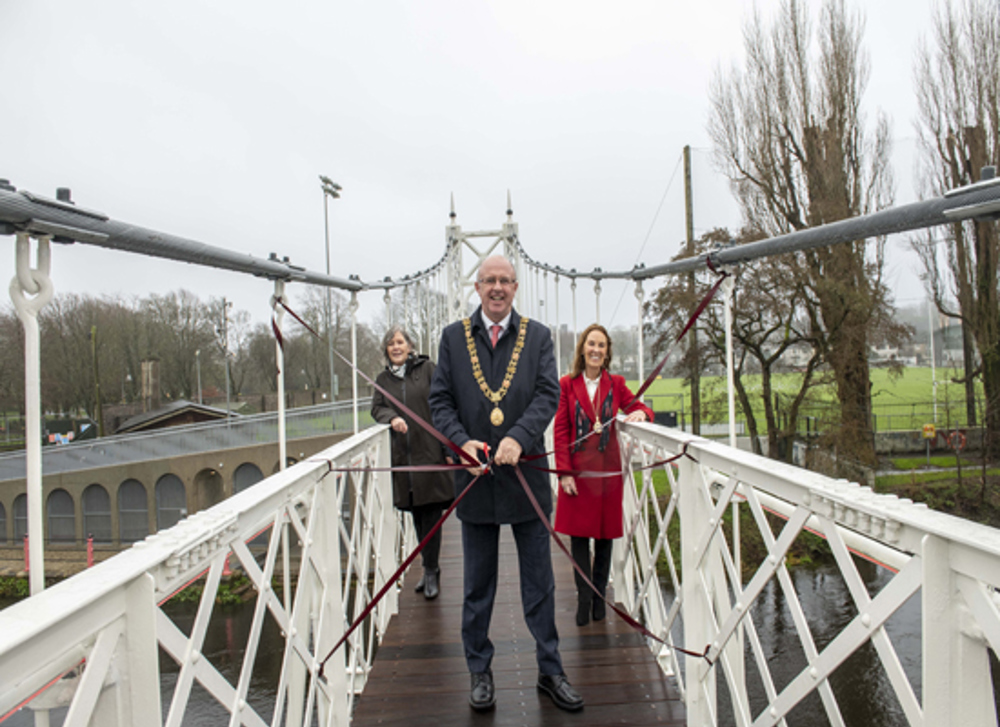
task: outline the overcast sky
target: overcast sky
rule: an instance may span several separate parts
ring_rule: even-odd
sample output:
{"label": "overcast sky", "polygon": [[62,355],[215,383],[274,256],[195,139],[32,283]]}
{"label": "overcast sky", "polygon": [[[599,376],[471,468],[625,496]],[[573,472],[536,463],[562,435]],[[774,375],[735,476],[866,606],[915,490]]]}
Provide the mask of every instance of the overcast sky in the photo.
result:
{"label": "overcast sky", "polygon": [[[52,196],[56,187],[71,187],[75,202],[126,222],[262,257],[273,251],[313,270],[325,269],[323,203],[318,174],[328,175],[344,187],[343,198],[329,205],[334,275],[372,281],[422,270],[442,256],[451,193],[464,230],[497,229],[503,221],[508,188],[523,245],[534,258],[569,268],[616,270],[666,262],[684,239],[682,148],[693,146],[695,232],[739,224],[739,213],[712,161],[707,129],[709,83],[715,70],[741,58],[741,26],[754,4],[743,0],[668,1],[514,0],[331,1],[185,0],[157,3],[128,0],[0,0],[0,65],[3,75],[0,175],[21,189]],[[266,320],[273,285],[264,280],[87,246],[56,247],[51,268],[56,291],[134,296],[186,288],[204,298],[226,295],[257,320]],[[892,119],[896,150],[897,204],[914,201],[911,164],[914,141],[913,55],[918,38],[931,30],[932,0],[880,0],[864,4],[873,75],[864,102],[871,118],[879,107]],[[892,241],[889,274],[902,305],[922,298],[915,260],[903,241]],[[601,308],[603,323],[634,324],[635,302],[630,291],[606,283]],[[361,294],[362,319],[381,310],[381,292]],[[0,265],[10,279],[14,267],[12,243]],[[760,10],[770,16],[778,2],[761,0]],[[580,318],[593,315],[582,294]]]}

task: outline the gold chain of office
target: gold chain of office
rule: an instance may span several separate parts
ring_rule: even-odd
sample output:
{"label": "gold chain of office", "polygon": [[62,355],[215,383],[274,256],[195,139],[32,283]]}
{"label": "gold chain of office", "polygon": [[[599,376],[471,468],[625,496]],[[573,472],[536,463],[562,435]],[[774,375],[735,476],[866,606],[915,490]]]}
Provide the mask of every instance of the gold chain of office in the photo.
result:
{"label": "gold chain of office", "polygon": [[486,397],[494,406],[490,416],[491,423],[495,426],[499,426],[503,423],[504,417],[503,413],[499,407],[499,403],[504,397],[508,391],[518,365],[521,352],[524,346],[528,319],[525,315],[521,319],[514,350],[507,368],[505,376],[500,388],[495,392],[490,389],[485,380],[471,333],[471,325],[469,317],[462,320],[474,376],[480,388]]}

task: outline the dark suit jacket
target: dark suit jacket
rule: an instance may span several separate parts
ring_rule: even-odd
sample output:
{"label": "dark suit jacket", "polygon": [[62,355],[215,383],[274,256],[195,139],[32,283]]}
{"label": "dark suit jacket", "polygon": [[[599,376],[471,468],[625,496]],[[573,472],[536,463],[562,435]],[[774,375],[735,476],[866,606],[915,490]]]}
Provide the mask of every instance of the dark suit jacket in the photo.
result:
{"label": "dark suit jacket", "polygon": [[[551,336],[547,327],[530,319],[526,331],[525,343],[509,390],[499,405],[505,419],[500,426],[492,426],[490,416],[493,406],[474,378],[462,321],[455,322],[443,330],[437,365],[432,382],[429,400],[434,427],[460,447],[472,438],[488,443],[492,455],[502,438],[508,435],[520,443],[524,456],[544,453],[544,433],[558,406],[559,386]],[[456,509],[459,519],[473,523],[498,524],[524,522],[537,517],[512,468],[505,466],[493,469],[474,486]],[[481,308],[470,316],[472,336],[486,383],[493,392],[501,386],[514,349],[521,318],[516,311],[512,312],[510,325],[499,340],[495,349],[491,347],[488,333],[482,323]],[[521,464],[522,472],[546,515],[551,514],[552,500],[548,474]],[[455,474],[456,497],[470,482],[473,476],[463,470]],[[548,457],[543,457],[531,463],[548,468]]]}

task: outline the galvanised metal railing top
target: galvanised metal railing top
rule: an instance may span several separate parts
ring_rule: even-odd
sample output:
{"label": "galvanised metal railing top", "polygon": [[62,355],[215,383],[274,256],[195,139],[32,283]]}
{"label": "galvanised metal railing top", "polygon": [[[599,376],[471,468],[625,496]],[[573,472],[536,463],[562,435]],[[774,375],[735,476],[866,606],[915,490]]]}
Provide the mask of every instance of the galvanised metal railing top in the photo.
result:
{"label": "galvanised metal railing top", "polygon": [[[46,475],[250,446],[278,442],[277,412],[267,412],[219,421],[183,425],[142,433],[115,435],[101,438],[45,447],[42,451],[43,468]],[[335,431],[350,431],[352,426],[352,401],[344,401],[288,410],[286,414],[286,434],[289,439],[315,436]],[[16,451],[0,454],[0,482],[24,478],[26,473],[24,452]],[[370,423],[370,397],[357,402],[363,410],[366,425]]]}
{"label": "galvanised metal railing top", "polygon": [[[398,604],[394,588],[319,673],[320,661],[396,570],[415,538],[392,505],[390,474],[377,471],[330,472],[330,468],[387,468],[390,464],[388,427],[378,424],[147,539],[108,560],[0,612],[0,721],[22,708],[41,711],[45,725],[50,710],[68,708],[63,724],[107,727],[178,726],[191,718],[192,691],[198,684],[227,712],[229,725],[348,725],[354,697],[363,690],[378,642]],[[220,609],[215,603],[222,577],[230,564],[244,572],[253,587],[253,620],[246,643],[237,645],[238,655],[210,653],[205,640],[209,625]],[[166,605],[171,597],[194,581],[203,587],[193,625],[182,628]],[[257,659],[264,629],[281,633],[280,675],[272,683],[273,658]],[[176,664],[176,679],[162,679],[159,656],[162,651]]]}
{"label": "galvanised metal railing top", "polygon": [[[614,596],[668,646],[648,640],[664,672],[677,678],[685,700],[688,725],[787,725],[786,716],[815,693],[830,725],[881,724],[977,727],[998,724],[989,653],[1000,653],[1000,531],[843,480],[837,480],[679,431],[649,424],[626,424],[619,420],[623,457],[631,473],[634,464],[652,465],[684,452],[674,464],[659,467],[659,477],[644,469],[639,487],[625,490],[625,537],[614,542]],[[789,548],[809,531],[827,540],[840,581],[838,611],[847,613],[844,626],[832,632],[830,620],[811,618],[817,594],[802,593],[786,564]],[[846,720],[841,705],[855,696],[832,688],[850,658],[871,647],[880,666],[875,703],[891,707],[891,716],[866,714]],[[919,635],[905,634],[905,641],[919,643],[919,666],[905,669],[900,653],[902,639],[889,636],[894,616],[906,617],[914,600],[920,603]],[[761,637],[772,621],[781,619],[796,647],[780,651]],[[764,549],[748,573],[742,572],[741,545],[756,540]],[[873,589],[859,573],[858,557],[878,564],[881,586]],[[731,508],[742,514],[744,533],[724,520]],[[706,657],[680,655],[672,646],[680,646]],[[786,616],[767,610],[776,603]],[[723,706],[729,718],[719,721]]]}
{"label": "galvanised metal railing top", "polygon": [[[372,289],[388,289],[425,280],[447,264],[446,255],[431,266],[412,275],[367,282],[352,274],[347,279],[307,270],[275,255],[264,259],[114,220],[105,214],[76,206],[69,198],[69,190],[58,190],[59,200],[17,189],[5,180],[0,180],[0,235],[26,231],[36,236],[51,235],[56,242],[77,242],[252,274],[270,279],[313,284],[355,292]],[[648,266],[641,264],[624,271],[579,271],[541,262],[530,256],[517,238],[512,242],[521,260],[526,266],[570,278],[645,280],[654,277],[703,269],[711,262],[717,265],[731,265],[763,257],[953,223],[967,219],[995,219],[1000,212],[1000,178],[991,167],[985,168],[982,181],[950,191],[943,196],[790,233],[760,241],[736,245],[688,259]]]}

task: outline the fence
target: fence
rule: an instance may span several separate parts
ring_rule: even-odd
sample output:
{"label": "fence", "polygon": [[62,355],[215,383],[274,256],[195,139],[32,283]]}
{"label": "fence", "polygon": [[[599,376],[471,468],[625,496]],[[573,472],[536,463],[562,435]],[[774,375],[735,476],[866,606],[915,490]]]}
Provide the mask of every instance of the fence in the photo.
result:
{"label": "fence", "polygon": [[[907,725],[997,725],[989,655],[1000,648],[1000,532],[846,481],[833,479],[674,430],[645,424],[621,425],[629,469],[642,464],[641,485],[625,491],[626,537],[616,541],[613,572],[616,596],[664,642],[648,641],[664,671],[677,678],[686,703],[688,725],[718,725],[722,692],[736,725],[779,726],[796,706],[816,692],[830,725],[874,724],[872,715],[847,723],[839,704],[847,695],[834,693],[829,677],[851,657],[871,643],[884,672],[887,693],[878,695],[881,701],[894,701]],[[855,614],[839,632],[830,633],[830,624],[811,620],[786,563],[791,546],[808,532],[825,538],[851,603],[841,605]],[[797,654],[774,654],[758,637],[762,625],[755,613],[767,585],[775,583],[788,610],[797,641]],[[908,677],[885,625],[913,599],[918,599],[922,610],[920,673]],[[885,585],[872,592],[859,574],[857,557],[884,567]],[[764,550],[747,574],[742,572],[741,547],[755,538]],[[772,674],[777,664],[793,657],[803,665],[782,683]],[[682,646],[705,657],[680,654],[674,646]],[[747,685],[762,685],[758,695]],[[727,527],[727,510],[735,513]],[[663,461],[681,455],[672,465]]]}
{"label": "fence", "polygon": [[[319,676],[320,660],[398,566],[404,544],[414,540],[392,506],[389,474],[376,472],[331,472],[331,468],[382,468],[390,465],[388,428],[377,425],[143,541],[119,555],[0,612],[0,721],[21,708],[66,709],[65,724],[126,725],[181,725],[196,683],[231,714],[233,725],[297,724],[348,725],[353,697],[363,689],[379,638],[398,605],[394,588],[326,666],[324,677]],[[202,647],[223,573],[229,564],[245,572],[256,594],[253,622],[236,679],[224,678],[218,662],[227,656],[203,653]],[[254,657],[264,625],[280,628],[285,647],[273,708],[266,711],[249,688],[261,666]],[[181,629],[163,607],[172,597],[194,581],[204,587],[191,630]],[[161,694],[158,653],[163,652],[179,665],[178,677],[169,692]]]}

